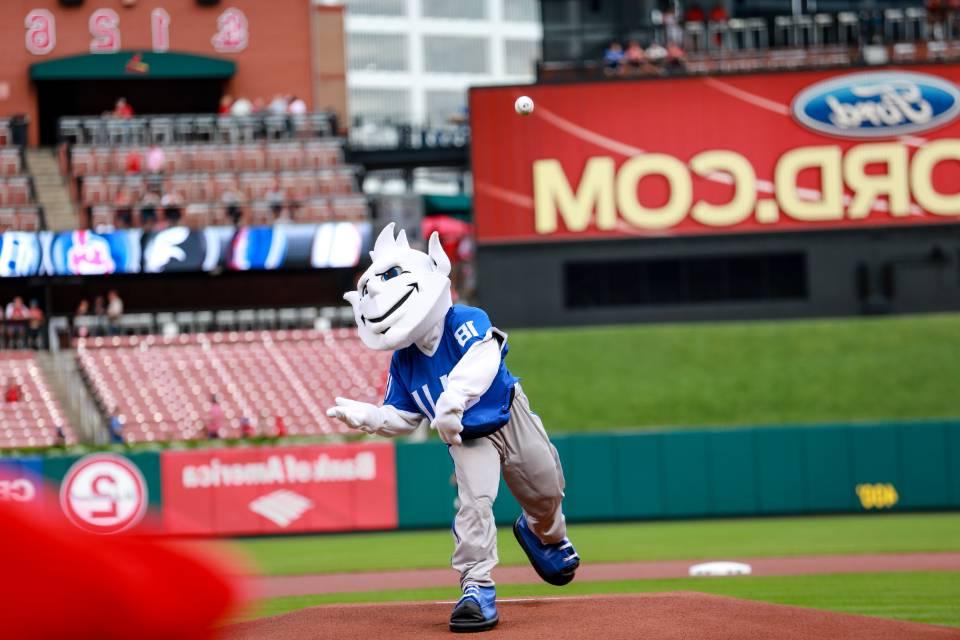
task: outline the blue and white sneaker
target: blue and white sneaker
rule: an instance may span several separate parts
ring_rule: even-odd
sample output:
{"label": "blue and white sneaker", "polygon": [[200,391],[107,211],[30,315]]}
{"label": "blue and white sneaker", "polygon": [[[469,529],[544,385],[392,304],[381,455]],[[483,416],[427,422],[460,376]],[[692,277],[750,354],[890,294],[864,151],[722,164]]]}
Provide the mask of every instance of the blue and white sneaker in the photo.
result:
{"label": "blue and white sneaker", "polygon": [[495,587],[482,587],[469,584],[464,587],[462,596],[455,606],[450,618],[449,629],[454,632],[476,632],[485,631],[493,628],[500,622],[496,606],[496,596]]}
{"label": "blue and white sneaker", "polygon": [[580,558],[570,541],[566,537],[560,543],[548,544],[543,544],[529,527],[525,515],[521,514],[515,523],[513,529],[516,538],[521,547],[525,552],[531,564],[538,574],[545,582],[557,586],[566,585],[574,579],[575,573],[580,563]]}

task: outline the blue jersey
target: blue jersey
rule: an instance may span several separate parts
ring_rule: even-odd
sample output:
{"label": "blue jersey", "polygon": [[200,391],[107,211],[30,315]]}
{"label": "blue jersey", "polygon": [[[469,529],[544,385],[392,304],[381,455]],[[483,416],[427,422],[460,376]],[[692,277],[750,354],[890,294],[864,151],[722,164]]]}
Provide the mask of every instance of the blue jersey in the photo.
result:
{"label": "blue jersey", "polygon": [[519,379],[512,376],[503,361],[509,350],[504,335],[492,326],[486,313],[480,309],[462,305],[454,305],[446,314],[443,333],[435,353],[431,356],[425,355],[415,344],[395,352],[392,358],[384,402],[400,410],[421,414],[431,421],[435,416],[436,401],[446,387],[447,376],[471,346],[482,341],[492,333],[501,338],[501,361],[499,369],[490,387],[475,404],[468,406],[462,418],[463,431],[460,436],[464,439],[475,439],[494,433],[509,420],[513,387]]}

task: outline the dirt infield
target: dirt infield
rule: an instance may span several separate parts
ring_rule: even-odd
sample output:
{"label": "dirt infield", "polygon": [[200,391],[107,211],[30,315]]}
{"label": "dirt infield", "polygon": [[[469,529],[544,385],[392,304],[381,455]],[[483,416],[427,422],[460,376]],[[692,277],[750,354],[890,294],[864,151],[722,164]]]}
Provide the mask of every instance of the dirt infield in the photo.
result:
{"label": "dirt infield", "polygon": [[[264,598],[333,593],[376,591],[394,588],[393,585],[403,585],[404,589],[456,586],[456,575],[448,568],[385,572],[364,572],[316,575],[259,577],[253,580],[253,591]],[[839,556],[811,556],[776,558],[722,558],[751,564],[753,575],[782,575],[914,571],[960,571],[960,553],[915,553],[911,554],[882,554]],[[681,561],[614,563],[585,563],[577,573],[577,582],[688,577],[688,569],[699,560]],[[539,578],[528,565],[511,567],[497,567],[494,576],[498,584],[524,584],[539,583]]]}
{"label": "dirt infield", "polygon": [[[551,640],[597,638],[610,640],[960,640],[960,630],[926,625],[820,611],[695,593],[674,593],[597,597],[506,600],[498,604],[501,620],[499,627],[480,636],[488,639]],[[287,614],[233,625],[225,629],[225,640],[303,640],[329,638],[397,639],[452,638],[446,627],[451,603],[406,603],[397,604],[337,605],[314,607]]]}

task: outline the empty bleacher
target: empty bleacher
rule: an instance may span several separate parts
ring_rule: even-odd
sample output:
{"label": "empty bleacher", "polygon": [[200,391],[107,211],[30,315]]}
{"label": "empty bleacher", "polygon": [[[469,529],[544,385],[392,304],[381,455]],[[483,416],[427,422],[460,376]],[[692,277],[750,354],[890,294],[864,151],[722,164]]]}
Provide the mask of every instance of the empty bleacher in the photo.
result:
{"label": "empty bleacher", "polygon": [[11,144],[11,139],[8,119],[0,121],[0,148],[0,233],[8,230],[23,231],[32,231],[41,228],[41,213],[35,202],[34,191],[30,176],[26,172],[22,149],[16,146],[6,146]]}
{"label": "empty bleacher", "polygon": [[124,422],[124,439],[130,442],[206,439],[205,419],[208,414],[211,394],[217,394],[226,419],[221,438],[241,437],[245,417],[260,435],[274,435],[278,418],[282,420],[286,436],[329,435],[351,432],[340,422],[327,418],[325,411],[337,395],[377,404],[382,396],[390,353],[368,350],[350,329],[327,331],[257,331],[185,335],[173,337],[145,336],[88,339],[79,341],[77,352],[80,368],[104,412],[117,408]]}
{"label": "empty bleacher", "polygon": [[[333,137],[325,113],[305,116],[197,117],[185,118],[183,128],[179,117],[157,117],[123,120],[115,118],[63,118],[60,122],[61,138],[66,142],[61,149],[62,172],[70,176],[75,198],[87,218],[80,225],[100,228],[114,225],[119,210],[132,210],[132,225],[138,226],[142,209],[148,207],[163,211],[156,204],[140,202],[148,191],[176,197],[181,218],[187,225],[229,224],[226,200],[236,200],[246,224],[270,224],[278,218],[276,193],[281,194],[279,208],[287,213],[281,219],[299,222],[364,221],[369,215],[366,199],[359,192],[355,168],[343,164],[342,140]],[[163,151],[162,169],[152,172],[147,167],[149,145],[159,145]],[[274,126],[274,120],[286,122],[283,126]]]}
{"label": "empty bleacher", "polygon": [[66,420],[62,409],[50,390],[36,359],[36,354],[30,351],[2,351],[0,355],[0,383],[5,388],[8,380],[14,379],[20,387],[22,396],[18,402],[7,403],[0,399],[0,448],[25,448],[53,446],[59,444],[73,444],[77,442],[76,434]]}

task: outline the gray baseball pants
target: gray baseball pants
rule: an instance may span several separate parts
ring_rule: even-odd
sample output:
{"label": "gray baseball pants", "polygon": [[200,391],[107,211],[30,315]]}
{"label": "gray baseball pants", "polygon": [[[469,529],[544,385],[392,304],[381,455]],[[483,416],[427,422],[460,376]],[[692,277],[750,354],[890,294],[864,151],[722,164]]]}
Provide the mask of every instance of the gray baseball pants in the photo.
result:
{"label": "gray baseball pants", "polygon": [[455,549],[452,558],[452,567],[460,573],[461,585],[494,586],[491,571],[498,561],[496,533],[492,506],[497,496],[501,470],[506,484],[522,508],[531,529],[545,544],[560,542],[566,535],[565,521],[561,507],[565,482],[557,450],[550,442],[539,417],[532,413],[526,396],[517,383],[510,419],[500,430],[486,437],[464,441],[461,445],[448,447],[454,462],[459,496],[459,509],[454,522]]}

